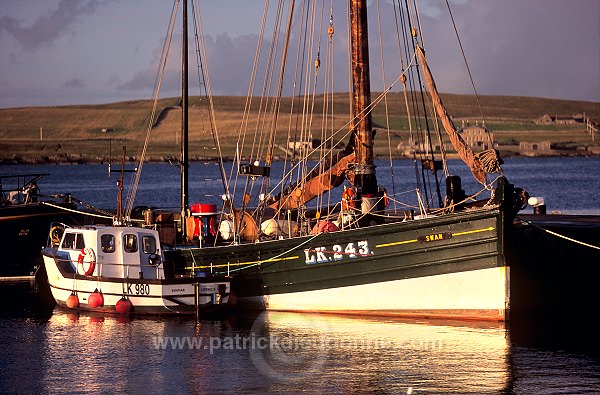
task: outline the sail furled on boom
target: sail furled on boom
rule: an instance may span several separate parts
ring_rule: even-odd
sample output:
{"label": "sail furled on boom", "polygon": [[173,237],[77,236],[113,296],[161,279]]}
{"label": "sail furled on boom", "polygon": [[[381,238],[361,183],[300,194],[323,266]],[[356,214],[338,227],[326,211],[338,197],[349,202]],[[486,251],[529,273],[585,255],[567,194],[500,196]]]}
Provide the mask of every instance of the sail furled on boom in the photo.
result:
{"label": "sail furled on boom", "polygon": [[324,172],[318,171],[315,176],[309,179],[304,183],[297,184],[293,188],[288,189],[288,193],[283,194],[273,203],[268,207],[278,210],[296,209],[302,207],[305,203],[326,192],[341,185],[345,179],[351,180],[349,169],[349,165],[354,163],[356,159],[354,153],[342,158],[334,165]]}
{"label": "sail furled on boom", "polygon": [[[355,148],[354,144],[356,132],[352,132],[349,141],[344,148],[339,152],[329,161],[323,162],[315,168],[302,180],[293,184],[272,199],[267,205],[271,208],[277,210],[297,209],[316,197],[325,193],[341,185],[346,179],[352,184],[354,180],[354,175],[353,166],[356,162]],[[325,169],[325,165],[330,166]]]}
{"label": "sail furled on boom", "polygon": [[502,171],[500,167],[502,161],[495,149],[486,150],[478,154],[474,153],[458,132],[452,120],[448,114],[444,106],[427,63],[423,49],[418,45],[416,45],[416,52],[422,67],[423,74],[433,102],[436,111],[442,122],[444,128],[449,137],[452,144],[462,160],[468,165],[474,177],[481,183],[486,185],[486,173],[499,173]]}

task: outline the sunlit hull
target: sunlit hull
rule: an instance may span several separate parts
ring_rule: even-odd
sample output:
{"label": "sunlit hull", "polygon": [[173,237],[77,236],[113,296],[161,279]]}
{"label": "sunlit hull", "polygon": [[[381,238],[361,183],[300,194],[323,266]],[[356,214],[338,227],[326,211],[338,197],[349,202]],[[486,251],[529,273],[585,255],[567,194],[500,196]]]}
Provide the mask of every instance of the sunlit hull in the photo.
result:
{"label": "sunlit hull", "polygon": [[504,258],[504,213],[497,209],[481,209],[412,221],[392,223],[350,230],[289,239],[243,245],[193,249],[195,262],[211,263],[215,269],[231,273],[234,277],[232,288],[237,295],[241,306],[273,310],[323,312],[351,314],[429,317],[503,321],[508,318],[510,303],[509,271]]}
{"label": "sunlit hull", "polygon": [[[218,281],[202,278],[150,279],[122,278],[99,276],[90,276],[74,273],[67,273],[53,254],[51,249],[45,249],[43,254],[44,262],[52,295],[58,305],[69,308],[68,299],[73,293],[77,296],[78,306],[73,309],[114,313],[118,313],[116,305],[124,297],[131,302],[131,313],[140,314],[195,314],[197,304],[199,312],[217,312],[227,305],[229,298],[229,283],[224,281]],[[97,291],[101,291],[104,302],[99,306],[92,306],[89,302],[91,294]]]}
{"label": "sunlit hull", "polygon": [[240,301],[249,305],[260,306],[261,304],[270,310],[365,315],[375,315],[399,317],[450,318],[503,321],[506,319],[508,295],[508,267],[494,268],[383,282],[292,293],[272,294]]}

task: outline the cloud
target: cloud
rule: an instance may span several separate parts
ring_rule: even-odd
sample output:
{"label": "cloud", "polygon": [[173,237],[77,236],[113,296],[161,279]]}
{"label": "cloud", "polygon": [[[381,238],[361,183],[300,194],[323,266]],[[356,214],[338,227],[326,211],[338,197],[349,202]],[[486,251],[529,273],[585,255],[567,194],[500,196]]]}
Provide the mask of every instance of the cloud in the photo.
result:
{"label": "cloud", "polygon": [[114,75],[110,77],[107,82],[107,86],[119,86],[122,84],[120,79],[118,76]]}
{"label": "cloud", "polygon": [[52,43],[63,35],[68,32],[71,26],[76,23],[80,17],[93,14],[99,6],[106,2],[99,0],[61,0],[58,5],[57,9],[49,12],[41,16],[29,26],[23,26],[22,22],[12,17],[6,16],[0,18],[0,36],[5,33],[11,36],[26,49],[30,50],[39,48]]}
{"label": "cloud", "polygon": [[65,88],[84,88],[86,87],[85,83],[82,79],[78,78],[73,78],[68,80],[63,84],[64,89]]}
{"label": "cloud", "polygon": [[[257,35],[249,35],[232,38],[226,32],[215,37],[205,36],[205,41],[207,56],[207,60],[205,65],[208,69],[212,88],[215,95],[246,95],[248,80],[257,41]],[[160,54],[160,48],[156,48],[153,63],[147,68],[137,73],[129,80],[117,86],[117,91],[149,91],[154,85]],[[171,50],[167,64],[167,69],[162,86],[163,96],[177,93],[180,87],[179,51],[172,48],[179,48],[179,44],[175,41],[171,46]],[[190,94],[196,95],[201,93],[191,85],[197,85],[197,76],[195,60],[193,55],[196,51],[192,50],[190,54],[189,67]]]}

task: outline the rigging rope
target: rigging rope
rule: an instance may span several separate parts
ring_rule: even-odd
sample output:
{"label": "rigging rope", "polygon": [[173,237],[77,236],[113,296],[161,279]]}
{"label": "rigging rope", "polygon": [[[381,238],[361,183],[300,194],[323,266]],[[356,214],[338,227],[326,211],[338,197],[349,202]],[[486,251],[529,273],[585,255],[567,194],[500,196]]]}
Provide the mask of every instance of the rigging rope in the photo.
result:
{"label": "rigging rope", "polygon": [[476,98],[482,119],[484,127],[485,127],[486,123],[483,111],[483,108],[480,101],[470,69],[458,31],[456,25],[448,0],[445,0],[448,10],[454,29],[460,48],[465,64],[474,93]]}
{"label": "rigging rope", "polygon": [[154,100],[142,152],[140,156],[138,168],[134,175],[130,185],[129,191],[127,196],[126,207],[124,211],[124,218],[127,219],[129,218],[133,209],[134,202],[143,166],[156,113],[160,91],[162,86],[167,59],[173,33],[179,2],[179,0],[175,0],[173,6],[169,26],[168,24],[165,40],[163,44],[160,62],[154,89]]}
{"label": "rigging rope", "polygon": [[[204,39],[202,20],[199,6],[195,6],[196,2],[192,0],[193,18],[195,30],[196,49],[198,69],[198,78],[202,86],[204,86],[204,96],[208,98],[209,104],[208,113],[213,141],[217,150],[219,170],[225,193],[229,195],[229,184],[225,172],[222,151],[216,122],[214,104],[211,85],[209,77],[208,64],[203,63],[202,59],[207,59],[206,52],[206,47]],[[197,32],[202,32],[201,36]]]}
{"label": "rigging rope", "polygon": [[[390,172],[392,184],[392,193],[395,193],[395,176],[393,164],[391,141],[391,135],[387,94],[384,99],[385,115],[387,135],[388,145],[388,149],[390,168]],[[384,87],[386,86],[385,71],[385,62],[383,50],[383,38],[381,22],[381,14],[380,9],[379,0],[376,0],[377,17],[378,25],[379,41],[379,45],[381,61],[381,67],[382,83]]]}
{"label": "rigging rope", "polygon": [[235,170],[241,163],[242,154],[240,151],[240,142],[242,147],[243,147],[245,143],[248,126],[248,121],[252,104],[254,91],[262,46],[269,7],[269,0],[265,0],[256,50],[246,98],[244,111],[239,131],[234,162],[230,172],[229,183],[233,182],[233,194],[226,197],[229,200],[231,213],[234,211],[234,205],[233,198],[235,197],[237,189],[237,181],[240,174]]}

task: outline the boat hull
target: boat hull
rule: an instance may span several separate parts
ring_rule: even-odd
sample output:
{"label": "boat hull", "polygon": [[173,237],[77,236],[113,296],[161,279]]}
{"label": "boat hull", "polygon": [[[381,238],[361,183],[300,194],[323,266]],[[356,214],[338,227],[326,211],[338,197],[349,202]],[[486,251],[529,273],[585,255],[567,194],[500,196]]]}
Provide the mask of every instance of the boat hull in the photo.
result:
{"label": "boat hull", "polygon": [[[223,310],[228,306],[230,289],[228,281],[221,279],[198,278],[149,279],[121,278],[83,275],[72,272],[68,272],[63,268],[71,266],[60,263],[51,249],[44,249],[43,256],[49,286],[53,297],[58,305],[67,308],[69,297],[73,294],[77,295],[78,305],[75,309],[111,313],[117,313],[116,305],[123,297],[131,301],[131,313],[138,314],[195,314],[197,311],[201,313],[215,313]],[[100,306],[92,306],[89,302],[91,294],[98,291],[102,293],[104,303]]]}
{"label": "boat hull", "polygon": [[600,273],[600,216],[568,215],[556,215],[519,215],[514,224],[508,240],[508,257],[511,263],[513,280],[511,290],[513,301],[513,311],[515,318],[549,320],[554,321],[571,322],[587,317],[598,303],[597,284]]}
{"label": "boat hull", "polygon": [[508,275],[508,267],[493,268],[366,284],[309,291],[266,295],[253,298],[241,298],[240,303],[259,308],[264,305],[268,310],[282,311],[313,312],[362,315],[374,315],[398,317],[443,318],[456,318],[474,320],[504,321],[506,317],[506,310]]}
{"label": "boat hull", "polygon": [[0,267],[0,278],[6,277],[13,278],[34,276],[43,263],[40,253],[41,248],[47,244],[50,227],[53,222],[72,224],[83,223],[84,216],[79,214],[66,211],[61,208],[76,209],[75,205],[71,203],[54,203],[55,207],[39,203],[32,203],[4,207],[0,208],[0,235],[2,235],[2,244],[10,247],[3,249]]}
{"label": "boat hull", "polygon": [[212,266],[213,270],[226,271],[234,276],[232,286],[242,306],[275,310],[378,315],[411,316],[503,321],[507,319],[510,306],[510,288],[509,273],[504,256],[504,214],[499,208],[477,210],[412,221],[391,223],[346,231],[327,233],[299,238],[234,246],[194,249],[184,254],[180,251],[164,251],[167,259],[182,259]]}

